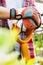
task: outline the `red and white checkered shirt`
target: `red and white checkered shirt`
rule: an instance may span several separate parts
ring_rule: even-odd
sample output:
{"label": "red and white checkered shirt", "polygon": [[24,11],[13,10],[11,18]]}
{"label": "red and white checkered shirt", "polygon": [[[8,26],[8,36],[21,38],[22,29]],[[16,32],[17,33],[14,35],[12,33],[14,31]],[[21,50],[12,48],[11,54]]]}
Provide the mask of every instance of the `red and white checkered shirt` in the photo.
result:
{"label": "red and white checkered shirt", "polygon": [[5,0],[0,0],[0,5],[2,6],[6,6],[6,4]]}
{"label": "red and white checkered shirt", "polygon": [[[4,20],[0,20],[0,27],[5,27],[9,28],[8,25],[7,20],[5,18]],[[0,0],[0,6],[2,6],[6,7],[6,0]]]}
{"label": "red and white checkered shirt", "polygon": [[23,5],[21,6],[25,7],[30,6],[34,6],[34,1],[36,0],[23,0]]}

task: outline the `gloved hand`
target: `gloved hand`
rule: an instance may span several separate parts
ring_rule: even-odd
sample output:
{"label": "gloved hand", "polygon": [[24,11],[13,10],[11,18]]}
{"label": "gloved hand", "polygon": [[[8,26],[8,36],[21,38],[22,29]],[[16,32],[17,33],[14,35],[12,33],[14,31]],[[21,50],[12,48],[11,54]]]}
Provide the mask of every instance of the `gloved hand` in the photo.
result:
{"label": "gloved hand", "polygon": [[[26,7],[21,9],[20,11],[19,9],[17,16],[16,14],[16,19],[20,19],[18,20],[22,19],[23,24],[26,29],[31,30],[39,28],[41,24],[41,18],[40,14],[37,10],[37,9],[31,6],[30,7]],[[20,14],[19,15],[19,13],[20,13]]]}
{"label": "gloved hand", "polygon": [[[40,27],[41,21],[40,15],[38,11],[33,7],[27,7],[23,9],[21,13],[22,17],[23,18],[25,19],[22,19],[24,25],[28,30],[32,30],[37,28]],[[27,19],[26,20],[26,18],[27,18]]]}

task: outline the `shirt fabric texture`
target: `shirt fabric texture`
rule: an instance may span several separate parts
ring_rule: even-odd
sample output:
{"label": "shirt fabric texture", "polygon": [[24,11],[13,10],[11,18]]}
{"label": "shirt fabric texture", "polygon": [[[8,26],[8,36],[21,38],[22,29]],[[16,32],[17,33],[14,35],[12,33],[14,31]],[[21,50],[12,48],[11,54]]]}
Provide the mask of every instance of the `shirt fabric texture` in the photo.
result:
{"label": "shirt fabric texture", "polygon": [[[8,24],[7,19],[2,19],[4,20],[0,20],[0,27],[4,27],[9,28]],[[0,0],[0,6],[6,7],[6,0]]]}

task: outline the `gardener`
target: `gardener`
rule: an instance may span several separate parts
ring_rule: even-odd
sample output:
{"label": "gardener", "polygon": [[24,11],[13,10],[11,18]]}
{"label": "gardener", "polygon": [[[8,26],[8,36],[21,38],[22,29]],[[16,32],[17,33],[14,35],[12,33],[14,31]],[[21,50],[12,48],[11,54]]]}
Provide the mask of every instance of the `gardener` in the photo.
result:
{"label": "gardener", "polygon": [[[12,14],[12,10],[11,12],[12,9],[5,8],[0,6],[0,19],[1,19],[5,18],[3,19],[10,18],[8,19],[14,18]],[[32,1],[26,1],[28,0],[25,1],[23,0],[21,5],[20,8],[25,7],[32,6],[30,7],[34,6],[34,2]],[[32,49],[32,55],[31,56],[33,59],[34,55],[34,53],[33,42],[32,45],[28,45],[32,47],[33,48],[29,51],[31,52]],[[16,9],[16,14],[17,14],[17,10]],[[15,7],[16,8],[18,6]],[[15,0],[15,2],[16,2],[16,1]],[[22,6],[22,4],[23,4],[23,5]],[[18,8],[19,8],[20,7],[18,7]],[[14,11],[14,13],[15,13],[15,12]],[[2,13],[2,14],[1,15],[1,13]],[[37,13],[36,12],[36,14],[37,14]],[[14,10],[15,10],[15,9],[14,9]]]}
{"label": "gardener", "polygon": [[[34,7],[35,7],[34,2],[36,1],[34,0],[16,0],[18,1],[12,0],[14,1],[10,0],[6,0],[8,1],[7,4],[9,8],[13,8],[12,7],[17,9],[27,7],[31,7],[29,6]],[[30,57],[33,58],[35,57],[34,48],[33,40],[31,39],[28,43],[30,53]],[[18,43],[16,46],[17,46],[16,49],[17,51],[19,48]],[[8,5],[11,3],[13,5]],[[11,29],[11,25],[9,23],[10,27]],[[17,4],[16,5],[16,3],[17,3]],[[21,21],[20,20],[20,22],[21,22]]]}

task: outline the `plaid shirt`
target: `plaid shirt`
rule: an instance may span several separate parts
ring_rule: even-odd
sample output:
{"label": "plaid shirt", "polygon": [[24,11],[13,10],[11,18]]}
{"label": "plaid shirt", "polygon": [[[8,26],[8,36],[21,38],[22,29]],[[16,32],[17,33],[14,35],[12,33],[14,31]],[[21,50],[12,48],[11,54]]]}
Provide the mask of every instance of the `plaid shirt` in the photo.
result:
{"label": "plaid shirt", "polygon": [[36,0],[23,0],[22,7],[33,6],[34,6],[34,1]]}
{"label": "plaid shirt", "polygon": [[[5,18],[4,20],[0,20],[0,27],[5,27],[9,28],[8,25],[7,20]],[[5,8],[6,4],[5,0],[0,0],[0,6],[4,6]]]}

